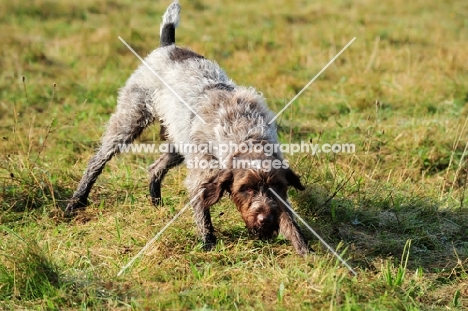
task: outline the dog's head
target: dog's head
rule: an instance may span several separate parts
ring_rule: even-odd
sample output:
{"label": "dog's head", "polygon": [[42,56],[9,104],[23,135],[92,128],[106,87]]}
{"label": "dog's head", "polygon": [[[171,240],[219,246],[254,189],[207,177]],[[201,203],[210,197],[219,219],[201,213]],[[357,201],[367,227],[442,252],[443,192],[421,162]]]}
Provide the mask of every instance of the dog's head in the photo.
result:
{"label": "dog's head", "polygon": [[269,189],[270,188],[280,196],[285,202],[287,199],[287,191],[288,187],[292,186],[300,190],[305,190],[299,178],[290,168],[283,165],[278,168],[265,169],[251,168],[239,168],[235,167],[221,170],[206,183],[204,185],[205,190],[202,196],[204,206],[210,206],[216,203],[222,196],[225,190],[229,193],[244,221],[249,232],[261,239],[267,239],[276,236],[279,230],[279,217],[284,208],[281,203]]}

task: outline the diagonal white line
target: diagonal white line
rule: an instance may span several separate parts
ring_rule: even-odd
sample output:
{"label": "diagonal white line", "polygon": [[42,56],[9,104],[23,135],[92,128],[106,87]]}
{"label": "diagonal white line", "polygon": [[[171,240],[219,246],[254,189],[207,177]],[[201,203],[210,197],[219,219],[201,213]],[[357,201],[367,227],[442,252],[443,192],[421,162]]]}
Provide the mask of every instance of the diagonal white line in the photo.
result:
{"label": "diagonal white line", "polygon": [[140,60],[160,81],[179,99],[182,103],[186,105],[188,109],[198,117],[203,123],[203,124],[207,124],[204,120],[204,119],[200,117],[186,101],[182,99],[182,97],[167,83],[161,78],[159,74],[152,69],[147,62],[134,51],[130,45],[126,43],[126,41],[119,36],[119,40]]}
{"label": "diagonal white line", "polygon": [[183,214],[188,207],[202,194],[205,189],[204,187],[200,192],[175,215],[172,220],[167,223],[155,236],[155,237],[148,242],[140,251],[140,252],[135,255],[119,272],[116,276],[119,276],[133,264],[137,258],[138,258],[157,240],[161,235],[179,216]]}
{"label": "diagonal white line", "polygon": [[293,210],[291,206],[287,203],[271,188],[269,188],[269,189],[291,212],[296,217],[311,231],[328,250],[346,266],[349,270],[351,272],[356,276],[357,272],[348,265],[348,264],[334,249],[314,230]]}
{"label": "diagonal white line", "polygon": [[354,37],[336,56],[332,58],[318,74],[291,100],[290,101],[281,111],[277,113],[275,117],[267,124],[269,124],[273,123],[296,99],[317,79],[340,55],[355,41],[356,37]]}

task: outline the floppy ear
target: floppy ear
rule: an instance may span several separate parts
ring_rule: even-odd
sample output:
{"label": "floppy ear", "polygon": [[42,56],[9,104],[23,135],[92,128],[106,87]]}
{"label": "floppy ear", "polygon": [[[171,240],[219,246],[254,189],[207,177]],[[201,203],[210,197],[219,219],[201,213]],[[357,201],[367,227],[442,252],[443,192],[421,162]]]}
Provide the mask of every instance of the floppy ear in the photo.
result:
{"label": "floppy ear", "polygon": [[301,182],[299,176],[289,168],[287,169],[286,170],[286,179],[288,183],[289,186],[292,186],[299,190],[305,190],[305,188]]}
{"label": "floppy ear", "polygon": [[226,189],[228,192],[233,181],[233,174],[231,170],[221,170],[218,174],[210,178],[210,180],[201,186],[205,189],[202,195],[202,202],[203,206],[208,207],[218,202]]}

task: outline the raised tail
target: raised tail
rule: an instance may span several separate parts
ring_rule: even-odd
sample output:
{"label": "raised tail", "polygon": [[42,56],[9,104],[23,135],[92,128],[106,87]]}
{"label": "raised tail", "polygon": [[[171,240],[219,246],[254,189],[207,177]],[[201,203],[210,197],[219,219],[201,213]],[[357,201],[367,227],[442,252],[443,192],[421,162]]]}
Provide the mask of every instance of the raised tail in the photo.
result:
{"label": "raised tail", "polygon": [[163,21],[160,27],[160,43],[161,47],[167,46],[175,43],[175,29],[178,25],[179,21],[180,6],[178,0],[174,0],[174,2],[170,4],[163,16]]}

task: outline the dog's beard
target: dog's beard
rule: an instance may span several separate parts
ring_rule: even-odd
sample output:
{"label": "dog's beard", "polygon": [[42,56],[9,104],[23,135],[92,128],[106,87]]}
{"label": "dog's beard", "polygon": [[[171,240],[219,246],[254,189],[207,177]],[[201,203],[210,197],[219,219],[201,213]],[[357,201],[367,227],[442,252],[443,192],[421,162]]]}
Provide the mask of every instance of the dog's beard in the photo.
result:
{"label": "dog's beard", "polygon": [[249,234],[256,238],[263,240],[266,240],[275,238],[278,234],[279,225],[275,228],[267,227],[269,228],[259,226],[259,227],[248,228]]}
{"label": "dog's beard", "polygon": [[276,209],[271,209],[267,210],[263,209],[255,209],[254,207],[250,208],[253,210],[245,220],[246,225],[248,230],[251,235],[257,238],[262,239],[270,239],[276,237],[278,234],[279,228],[278,217]]}

